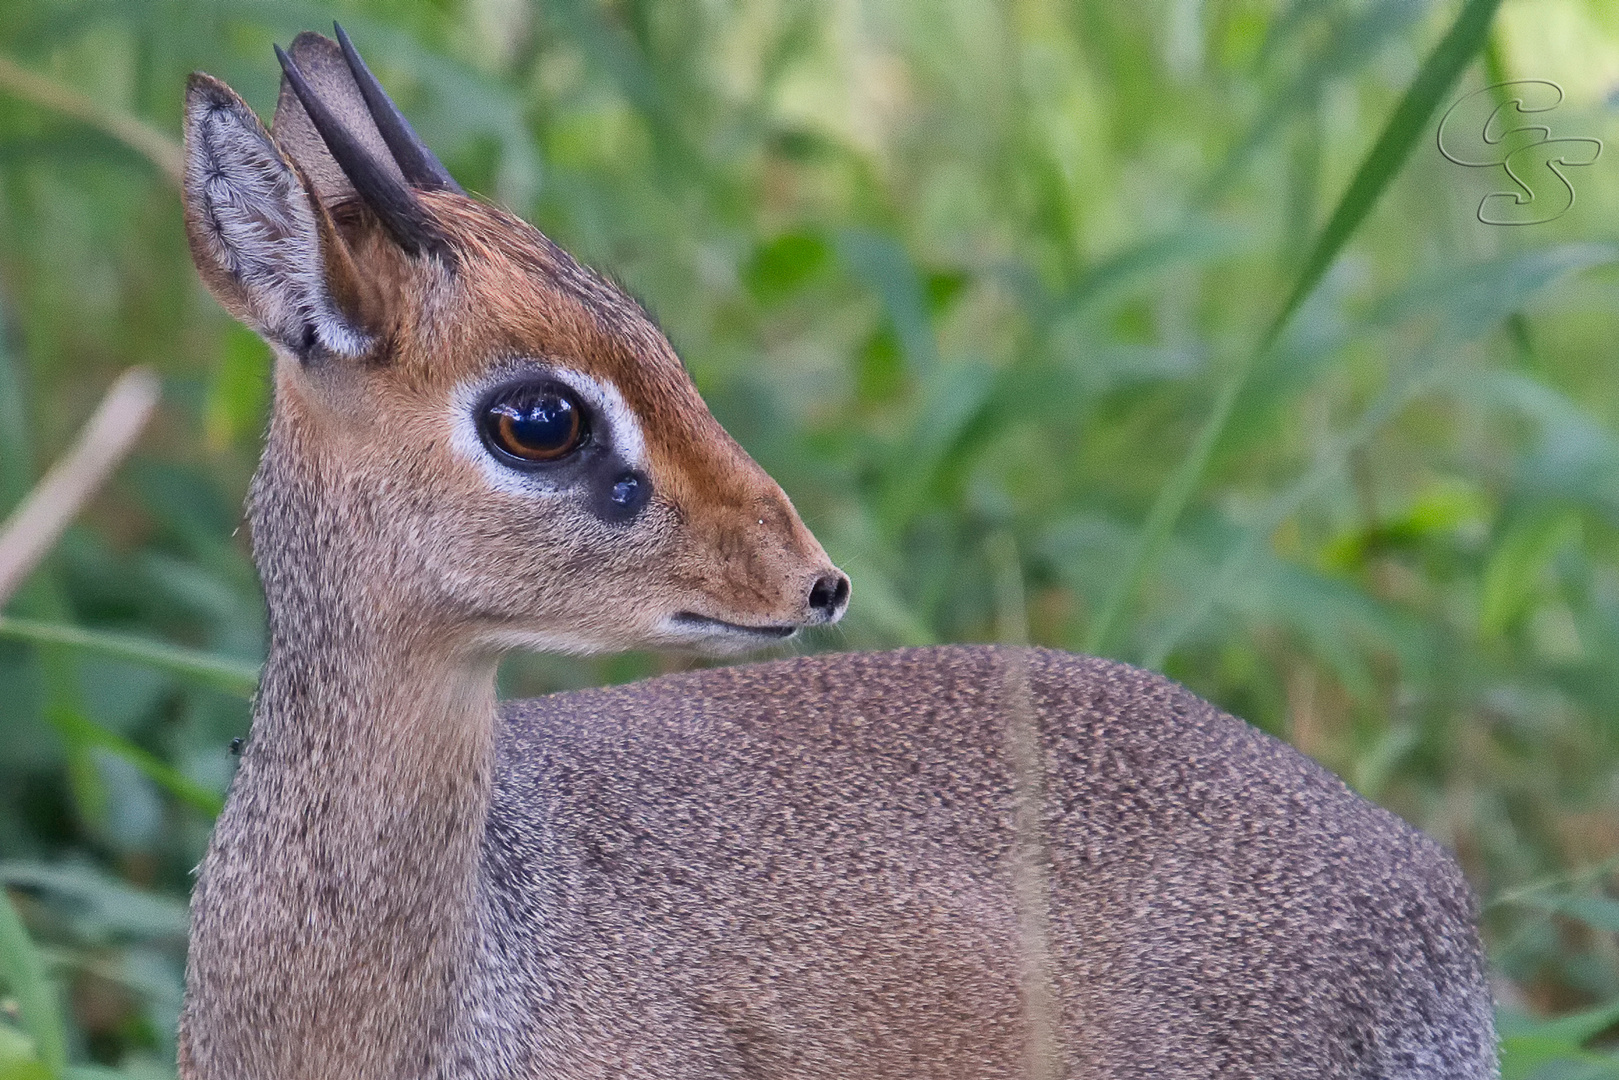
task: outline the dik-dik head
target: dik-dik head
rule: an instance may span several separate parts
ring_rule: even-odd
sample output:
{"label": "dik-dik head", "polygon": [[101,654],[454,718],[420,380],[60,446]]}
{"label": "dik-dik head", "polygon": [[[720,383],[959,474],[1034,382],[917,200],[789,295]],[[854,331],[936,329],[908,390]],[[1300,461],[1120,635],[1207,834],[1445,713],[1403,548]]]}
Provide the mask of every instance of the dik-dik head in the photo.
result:
{"label": "dik-dik head", "polygon": [[662,645],[728,651],[765,643],[841,617],[850,590],[780,489],[713,419],[667,340],[633,301],[520,220],[468,197],[422,144],[339,31],[340,44],[306,33],[281,57],[285,76],[271,134],[229,87],[204,74],[191,77],[186,108],[185,222],[195,263],[215,297],[268,341],[276,357],[275,414],[253,501],[255,544],[273,606],[353,589],[388,624],[495,649],[515,644],[578,651]]}

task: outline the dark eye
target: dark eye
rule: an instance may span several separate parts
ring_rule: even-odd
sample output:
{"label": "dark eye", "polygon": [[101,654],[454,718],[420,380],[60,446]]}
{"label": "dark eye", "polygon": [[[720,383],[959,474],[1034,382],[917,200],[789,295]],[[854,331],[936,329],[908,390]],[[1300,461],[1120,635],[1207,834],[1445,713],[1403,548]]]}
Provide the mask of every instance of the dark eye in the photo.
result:
{"label": "dark eye", "polygon": [[588,432],[584,410],[575,397],[563,388],[547,385],[515,388],[496,397],[485,406],[481,419],[481,430],[486,443],[499,454],[523,463],[553,462],[568,456],[584,442]]}

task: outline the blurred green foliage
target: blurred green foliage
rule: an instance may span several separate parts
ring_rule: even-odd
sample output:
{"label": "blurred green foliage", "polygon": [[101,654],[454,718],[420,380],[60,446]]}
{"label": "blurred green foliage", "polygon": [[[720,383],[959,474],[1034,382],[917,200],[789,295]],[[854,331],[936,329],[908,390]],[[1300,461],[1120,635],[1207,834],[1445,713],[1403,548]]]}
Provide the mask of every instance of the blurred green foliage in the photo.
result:
{"label": "blurred green foliage", "polygon": [[[1508,1078],[1619,1076],[1603,1038],[1619,1031],[1619,253],[1619,161],[1568,170],[1576,206],[1547,225],[1490,228],[1474,212],[1501,172],[1452,166],[1433,145],[1435,108],[1503,78],[1555,79],[1568,92],[1553,131],[1610,141],[1619,135],[1619,8],[1604,0],[1511,0],[1455,84],[1433,85],[1448,36],[1495,5],[1409,0],[593,0],[304,3],[276,0],[0,0],[0,514],[64,451],[111,377],[135,362],[163,372],[166,406],[139,452],[8,607],[0,636],[0,966],[0,1077],[171,1075],[189,881],[249,716],[244,687],[263,647],[261,600],[238,525],[268,405],[267,350],[209,300],[191,271],[170,173],[185,73],[208,69],[267,112],[278,80],[269,45],[338,18],[465,185],[520,211],[589,262],[614,272],[658,314],[719,418],[783,485],[856,586],[849,619],[810,648],[862,648],[942,640],[1022,639],[1149,664],[1296,745],[1457,851],[1480,894],[1496,971]],[[520,658],[502,676],[512,695],[639,677],[670,661],[636,656],[590,661]]]}

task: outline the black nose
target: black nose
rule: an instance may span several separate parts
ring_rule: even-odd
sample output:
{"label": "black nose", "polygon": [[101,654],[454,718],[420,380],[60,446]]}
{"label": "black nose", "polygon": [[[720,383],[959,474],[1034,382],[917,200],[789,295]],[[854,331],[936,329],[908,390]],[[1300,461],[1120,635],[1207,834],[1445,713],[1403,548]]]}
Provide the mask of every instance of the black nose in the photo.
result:
{"label": "black nose", "polygon": [[826,621],[832,621],[839,617],[847,604],[850,592],[849,579],[843,573],[834,571],[817,579],[811,588],[808,597],[808,605],[812,612],[818,614]]}

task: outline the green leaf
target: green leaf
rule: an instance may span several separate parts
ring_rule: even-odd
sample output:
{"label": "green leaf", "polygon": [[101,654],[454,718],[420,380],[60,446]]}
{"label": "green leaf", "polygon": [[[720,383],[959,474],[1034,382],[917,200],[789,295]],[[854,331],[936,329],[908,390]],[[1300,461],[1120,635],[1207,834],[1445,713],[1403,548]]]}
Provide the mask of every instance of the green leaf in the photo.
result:
{"label": "green leaf", "polygon": [[0,309],[0,520],[4,519],[28,492],[33,482],[31,449],[24,409],[24,397],[18,365],[9,347],[9,326]]}
{"label": "green leaf", "polygon": [[[1441,482],[1420,493],[1405,508],[1375,522],[1342,534],[1321,550],[1322,565],[1334,570],[1351,571],[1362,569],[1369,557],[1381,551],[1412,546],[1430,537],[1453,532],[1466,525],[1486,521],[1488,517],[1488,504],[1479,491],[1470,487]],[[1341,468],[1341,462],[1335,460],[1332,464]]]}
{"label": "green leaf", "polygon": [[1610,522],[1619,522],[1619,439],[1611,428],[1563,392],[1527,374],[1513,371],[1492,371],[1470,388],[1484,404],[1509,412],[1533,425],[1535,442],[1517,470],[1516,485],[1528,500],[1564,499],[1593,510]]}
{"label": "green leaf", "polygon": [[132,765],[148,778],[178,799],[210,817],[216,817],[224,804],[218,795],[196,783],[160,758],[120,735],[96,724],[77,710],[58,709],[53,711],[52,722],[68,737],[84,747],[92,747],[108,752]]}
{"label": "green leaf", "polygon": [[53,905],[65,903],[74,907],[74,923],[80,930],[99,938],[185,938],[189,923],[186,901],[142,890],[86,864],[48,865],[27,861],[0,862],[0,885],[48,894]]}
{"label": "green leaf", "polygon": [[1168,232],[1129,246],[1096,264],[1076,280],[1060,303],[1060,311],[1069,315],[1103,304],[1157,277],[1167,270],[1184,265],[1203,265],[1245,253],[1254,243],[1254,238],[1243,231],[1197,217]]}
{"label": "green leaf", "polygon": [[1305,60],[1287,86],[1267,96],[1267,104],[1255,122],[1230,151],[1223,163],[1202,186],[1196,201],[1206,204],[1225,190],[1262,149],[1296,115],[1316,108],[1325,90],[1337,80],[1345,79],[1377,57],[1388,41],[1424,16],[1427,5],[1416,0],[1376,0],[1360,7],[1339,3],[1329,3],[1333,18],[1325,30],[1323,47]]}
{"label": "green leaf", "polygon": [[35,1052],[50,1074],[59,1074],[67,1061],[63,1022],[54,988],[47,979],[40,956],[9,897],[0,890],[0,976],[18,1003],[24,1028],[33,1040]]}
{"label": "green leaf", "polygon": [[1579,1053],[1583,1044],[1619,1021],[1619,998],[1592,1009],[1549,1020],[1536,1020],[1516,1013],[1502,1012],[1496,1019],[1501,1039],[1502,1080],[1525,1080],[1537,1074],[1542,1066],[1561,1059],[1592,1061],[1594,1056]]}
{"label": "green leaf", "polygon": [[888,529],[900,529],[925,505],[951,452],[981,416],[998,384],[994,372],[984,363],[965,361],[939,366],[933,379],[926,382],[920,407],[906,440],[896,445],[887,470],[888,487],[880,520]]}
{"label": "green leaf", "polygon": [[1562,896],[1533,896],[1516,901],[1521,905],[1551,912],[1575,919],[1597,930],[1610,933],[1619,933],[1619,899],[1595,895],[1566,895]]}
{"label": "green leaf", "polygon": [[1544,570],[1561,548],[1579,535],[1580,519],[1575,513],[1569,512],[1547,517],[1537,517],[1513,523],[1491,555],[1483,576],[1480,610],[1480,632],[1485,637],[1499,637],[1531,608]]}
{"label": "green leaf", "polygon": [[849,230],[837,235],[836,246],[838,253],[853,274],[878,295],[897,335],[911,375],[924,380],[932,376],[937,365],[937,353],[926,294],[917,268],[904,248],[892,238],[871,231]]}
{"label": "green leaf", "polygon": [[26,1058],[8,1061],[0,1059],[0,1080],[50,1080],[52,1074],[47,1067],[36,1059]]}
{"label": "green leaf", "polygon": [[[1422,396],[1439,387],[1476,389],[1475,383],[1459,380],[1460,345],[1488,333],[1497,321],[1569,274],[1619,259],[1619,249],[1611,245],[1570,244],[1449,270],[1408,288],[1377,306],[1373,325],[1389,328],[1418,313],[1440,318],[1439,333],[1416,361],[1407,363],[1344,434],[1325,445],[1309,472],[1278,494],[1247,524],[1247,539],[1235,545],[1224,562],[1143,655],[1143,664],[1154,669],[1161,667],[1172,650],[1232,591],[1261,543],[1344,470],[1351,455]],[[1548,407],[1546,423],[1572,430],[1565,412]],[[1336,550],[1338,558],[1353,557],[1353,546]]]}
{"label": "green leaf", "polygon": [[0,1023],[0,1080],[51,1080],[52,1073],[37,1056],[34,1041],[24,1033],[4,1023]]}
{"label": "green leaf", "polygon": [[742,277],[752,295],[763,304],[769,304],[790,294],[823,270],[830,262],[831,250],[820,234],[812,231],[795,231],[782,234],[758,246],[743,270]]}
{"label": "green leaf", "polygon": [[1609,243],[1580,242],[1554,245],[1451,268],[1429,276],[1377,303],[1369,314],[1369,324],[1378,327],[1393,326],[1416,317],[1438,318],[1444,331],[1464,340],[1476,337],[1499,320],[1515,312],[1545,288],[1580,271],[1619,261],[1619,246]]}
{"label": "green leaf", "polygon": [[263,427],[270,398],[270,377],[271,361],[268,347],[255,334],[238,324],[233,324],[225,336],[226,345],[208,391],[205,425],[206,439],[212,448],[220,451],[248,433],[257,434]]}
{"label": "green leaf", "polygon": [[132,636],[86,629],[69,625],[14,618],[0,618],[0,638],[73,648],[152,666],[193,682],[242,697],[251,697],[257,687],[258,668],[251,664]]}
{"label": "green leaf", "polygon": [[1201,479],[1251,373],[1274,344],[1300,304],[1316,285],[1398,172],[1432,116],[1473,56],[1483,47],[1499,0],[1468,0],[1447,33],[1428,56],[1315,243],[1285,301],[1253,351],[1228,378],[1188,453],[1160,490],[1117,584],[1090,628],[1085,645],[1087,652],[1099,653],[1107,646],[1115,624],[1158,558],[1164,544]]}
{"label": "green leaf", "polygon": [[1500,1045],[1501,1080],[1613,1080],[1619,1076],[1619,1062],[1612,1057],[1581,1050],[1554,1036],[1527,1035],[1503,1038]]}
{"label": "green leaf", "polygon": [[[199,684],[248,698],[257,686],[257,669],[250,664],[124,635],[88,630],[70,625],[24,619],[0,618],[0,639],[12,639],[43,646],[78,649],[156,667]],[[76,750],[69,766],[86,812],[94,819],[103,799],[87,750],[94,747],[123,759],[176,798],[211,817],[217,815],[223,805],[220,797],[140,746],[92,721],[77,703],[77,694],[57,695],[47,710],[50,720]]]}
{"label": "green leaf", "polygon": [[1433,115],[1469,63],[1488,41],[1489,27],[1501,0],[1468,0],[1447,33],[1428,57],[1355,175],[1304,264],[1290,294],[1267,331],[1259,351],[1263,352],[1282,330],[1298,306],[1313,289],[1403,165]]}

